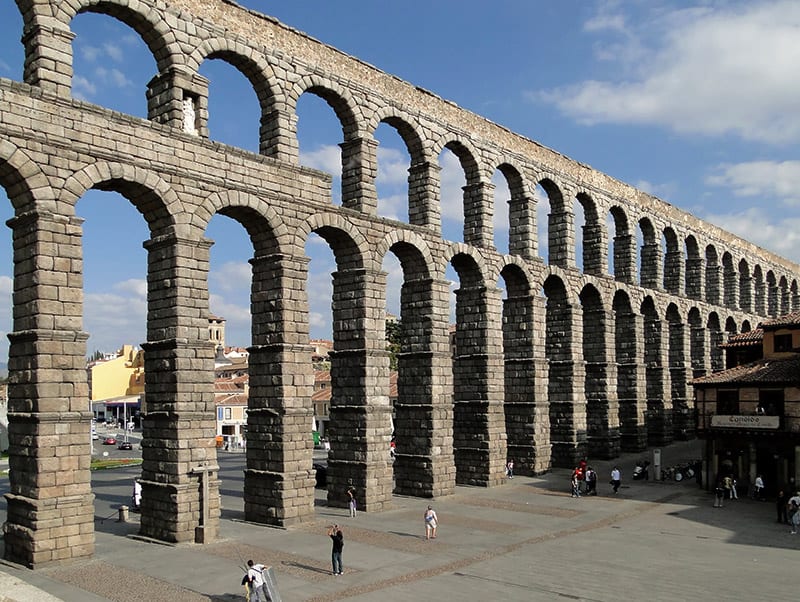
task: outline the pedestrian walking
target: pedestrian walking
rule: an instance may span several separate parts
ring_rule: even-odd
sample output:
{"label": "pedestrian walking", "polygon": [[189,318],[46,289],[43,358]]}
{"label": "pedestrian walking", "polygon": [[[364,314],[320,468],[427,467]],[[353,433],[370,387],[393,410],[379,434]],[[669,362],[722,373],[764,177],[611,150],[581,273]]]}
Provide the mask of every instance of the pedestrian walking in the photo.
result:
{"label": "pedestrian walking", "polygon": [[132,498],[134,510],[139,510],[141,505],[142,495],[142,486],[140,481],[137,477],[134,482]]}
{"label": "pedestrian walking", "polygon": [[618,493],[618,490],[621,484],[621,473],[618,466],[614,466],[611,472],[611,479],[610,483],[612,486],[614,494]]}
{"label": "pedestrian walking", "polygon": [[736,478],[732,475],[731,476],[731,495],[732,499],[738,499],[737,488],[736,490],[737,482]]}
{"label": "pedestrian walking", "polygon": [[762,477],[759,473],[756,478],[754,484],[752,495],[752,499],[762,499],[762,493],[764,489],[765,485]]}
{"label": "pedestrian walking", "polygon": [[252,602],[269,602],[264,588],[265,584],[263,576],[263,571],[268,567],[259,563],[255,563],[252,559],[247,561],[248,569],[246,577],[249,593],[248,599]]}
{"label": "pedestrian walking", "polygon": [[724,477],[723,482],[723,486],[725,490],[725,499],[732,499],[732,493],[731,493],[733,481],[732,477],[730,475]]}
{"label": "pedestrian walking", "polygon": [[578,478],[578,468],[576,468],[572,475],[571,480],[571,497],[576,498],[581,497],[580,490],[580,482]]}
{"label": "pedestrian walking", "polygon": [[722,508],[725,492],[724,484],[722,480],[718,480],[715,489],[715,497],[714,508]]}
{"label": "pedestrian walking", "polygon": [[587,491],[587,496],[592,495],[597,495],[596,484],[597,486],[597,473],[589,466],[587,469],[585,477],[586,481]]}
{"label": "pedestrian walking", "polygon": [[789,500],[789,496],[784,490],[780,490],[776,498],[776,506],[777,522],[783,524],[790,524],[788,513]]}
{"label": "pedestrian walking", "polygon": [[424,514],[426,540],[431,539],[435,539],[438,525],[438,516],[430,504]]}
{"label": "pedestrian walking", "polygon": [[343,533],[338,525],[334,525],[329,528],[328,534],[332,541],[332,553],[331,558],[333,575],[343,575],[343,570],[342,553],[344,544]]}
{"label": "pedestrian walking", "polygon": [[349,487],[347,490],[349,508],[350,512],[350,517],[355,518],[357,514],[357,503],[353,487]]}
{"label": "pedestrian walking", "polygon": [[514,477],[513,471],[514,467],[514,463],[513,459],[509,459],[506,465],[506,475],[509,479],[513,479]]}
{"label": "pedestrian walking", "polygon": [[790,534],[796,534],[800,525],[800,490],[788,500],[788,513],[791,526]]}

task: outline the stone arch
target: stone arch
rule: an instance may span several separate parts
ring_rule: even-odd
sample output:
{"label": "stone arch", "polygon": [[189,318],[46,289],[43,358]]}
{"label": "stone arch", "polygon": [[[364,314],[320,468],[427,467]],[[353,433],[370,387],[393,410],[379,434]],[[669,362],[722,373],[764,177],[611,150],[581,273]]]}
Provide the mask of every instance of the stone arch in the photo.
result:
{"label": "stone arch", "polygon": [[720,305],[720,295],[721,289],[719,256],[716,247],[712,244],[706,245],[705,258],[706,262],[705,269],[705,283],[706,301],[713,305]]}
{"label": "stone arch", "polygon": [[573,247],[572,242],[574,238],[574,217],[571,209],[567,204],[563,189],[553,178],[545,176],[539,179],[537,183],[546,192],[550,208],[547,232],[548,264],[565,268],[570,267],[574,262]]}
{"label": "stone arch", "polygon": [[360,137],[365,131],[365,125],[358,112],[358,103],[349,89],[330,79],[314,74],[301,77],[288,92],[287,99],[291,112],[296,115],[298,99],[307,92],[323,99],[333,110],[342,128],[344,142]]}
{"label": "stone arch", "polygon": [[703,291],[702,287],[703,279],[703,260],[700,255],[700,250],[697,240],[694,235],[690,234],[685,237],[685,250],[686,254],[685,277],[685,288],[686,296],[697,301],[703,298]]}
{"label": "stone arch", "polygon": [[428,161],[423,129],[417,120],[403,111],[391,105],[385,105],[374,111],[366,120],[366,129],[369,134],[374,137],[375,132],[381,123],[385,123],[395,129],[403,141],[410,156],[411,166]]}
{"label": "stone arch", "polygon": [[777,317],[779,310],[779,305],[778,286],[776,277],[773,271],[769,269],[766,274],[767,311],[767,315],[773,317]]}
{"label": "stone arch", "polygon": [[165,233],[176,225],[175,219],[178,214],[184,213],[184,206],[170,185],[155,173],[140,167],[126,164],[109,162],[98,162],[85,167],[66,180],[58,199],[59,211],[66,215],[74,215],[75,205],[85,192],[92,188],[100,190],[118,192],[132,203],[145,219],[153,236]]}
{"label": "stone arch", "polygon": [[504,157],[497,165],[497,169],[503,176],[507,182],[510,194],[508,215],[509,238],[508,243],[508,254],[529,258],[535,256],[536,252],[535,244],[536,236],[536,203],[525,182],[522,169],[512,160]]}
{"label": "stone arch", "polygon": [[[221,59],[236,69],[249,81],[258,100],[261,112],[259,126],[259,147],[261,153],[270,156],[278,155],[281,146],[291,145],[289,133],[280,127],[275,127],[277,104],[281,95],[277,90],[277,84],[272,66],[262,53],[238,40],[233,40],[223,37],[204,39],[188,58],[188,68],[197,73],[205,60]],[[200,133],[207,135],[207,129]]]}
{"label": "stone arch", "polygon": [[502,478],[505,461],[505,446],[500,434],[504,432],[502,409],[503,390],[502,331],[500,324],[500,291],[495,287],[490,288],[486,278],[486,271],[466,245],[461,245],[463,251],[453,254],[450,263],[459,275],[459,287],[456,293],[456,317],[455,350],[453,361],[453,439],[457,483],[487,486],[499,482]]}
{"label": "stone arch", "polygon": [[517,258],[512,258],[501,269],[499,275],[503,280],[507,293],[502,305],[504,415],[507,438],[507,457],[515,461],[515,469],[522,474],[536,474],[550,466],[549,440],[543,423],[547,420],[546,400],[535,393],[543,387],[543,346],[541,341],[539,321],[543,309],[540,298],[534,294],[531,277],[523,262],[516,262]]}
{"label": "stone arch", "polygon": [[661,241],[656,235],[656,230],[650,218],[645,216],[639,219],[639,229],[641,233],[642,240],[642,244],[639,256],[640,258],[639,283],[644,288],[658,289],[660,284],[661,265]]}
{"label": "stone arch", "polygon": [[355,226],[338,214],[330,212],[321,212],[311,216],[296,229],[294,245],[298,248],[304,248],[306,240],[311,232],[315,232],[328,243],[334,255],[338,270],[347,270],[360,269],[366,267],[366,258],[371,256],[367,241],[361,233]]}
{"label": "stone arch", "polygon": [[576,194],[576,201],[583,207],[584,217],[584,223],[582,235],[583,259],[583,272],[592,275],[600,275],[606,272],[606,256],[605,252],[607,236],[605,229],[605,224],[600,221],[597,203],[591,195],[583,191]]}
{"label": "stone arch", "polygon": [[[395,252],[404,271],[419,277],[442,277],[444,272],[439,271],[440,267],[435,260],[425,239],[416,233],[403,230],[392,230],[375,246],[373,262],[376,266],[381,263],[389,251]],[[402,249],[402,256],[398,251]]]}
{"label": "stone arch", "polygon": [[212,194],[189,215],[190,225],[195,231],[205,232],[214,214],[220,214],[235,220],[245,228],[253,245],[255,256],[283,253],[300,256],[302,249],[292,248],[293,239],[286,224],[276,210],[266,202],[248,193],[234,190],[229,190]]}
{"label": "stone arch", "polygon": [[636,258],[635,239],[631,231],[631,225],[626,210],[619,205],[613,205],[609,210],[615,229],[612,252],[613,274],[616,281],[631,284],[635,283],[636,269]]}
{"label": "stone arch", "polygon": [[750,332],[752,329],[751,323],[748,319],[744,319],[742,322],[741,328],[741,332],[744,333]]}
{"label": "stone arch", "polygon": [[670,225],[663,229],[663,236],[665,245],[663,281],[664,290],[672,294],[680,294],[684,279],[683,271],[684,265],[684,259],[678,237],[675,231]]}
{"label": "stone arch", "polygon": [[728,335],[736,334],[738,330],[736,321],[733,316],[727,316],[725,323],[725,330]]}
{"label": "stone arch", "polygon": [[800,308],[800,292],[798,289],[798,283],[796,279],[793,279],[790,286],[791,304],[790,312],[798,311]]}
{"label": "stone arch", "polygon": [[54,17],[68,27],[77,14],[88,12],[103,14],[114,18],[126,24],[139,34],[153,56],[158,69],[162,73],[182,62],[184,54],[180,48],[170,25],[171,19],[165,19],[163,14],[152,9],[152,7],[137,0],[77,0],[70,2],[57,2]]}
{"label": "stone arch", "polygon": [[[376,181],[378,174],[377,141],[374,136],[380,124],[384,123],[393,128],[400,137],[410,157],[407,182],[408,190],[408,220],[410,224],[430,227],[440,223],[440,208],[432,195],[433,181],[438,183],[439,175],[432,167],[435,162],[430,156],[430,149],[426,146],[423,129],[416,119],[393,106],[387,105],[379,108],[368,116],[366,123],[368,144],[364,145],[364,154],[374,154],[375,169],[366,169],[364,175],[365,185],[375,192],[377,211],[377,195]],[[372,144],[376,147],[373,151]]]}
{"label": "stone arch", "polygon": [[54,192],[47,177],[36,162],[32,160],[26,152],[7,140],[0,140],[0,185],[4,188],[16,214],[33,210],[37,208],[55,210]]}

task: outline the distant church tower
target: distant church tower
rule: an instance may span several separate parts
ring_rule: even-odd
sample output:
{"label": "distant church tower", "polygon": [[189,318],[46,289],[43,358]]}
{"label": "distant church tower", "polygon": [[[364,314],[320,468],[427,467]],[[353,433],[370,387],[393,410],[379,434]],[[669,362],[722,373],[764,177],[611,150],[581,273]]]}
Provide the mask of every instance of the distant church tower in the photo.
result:
{"label": "distant church tower", "polygon": [[222,347],[224,350],[225,344],[225,327],[226,321],[224,318],[211,315],[209,317],[209,341],[213,342],[216,347]]}

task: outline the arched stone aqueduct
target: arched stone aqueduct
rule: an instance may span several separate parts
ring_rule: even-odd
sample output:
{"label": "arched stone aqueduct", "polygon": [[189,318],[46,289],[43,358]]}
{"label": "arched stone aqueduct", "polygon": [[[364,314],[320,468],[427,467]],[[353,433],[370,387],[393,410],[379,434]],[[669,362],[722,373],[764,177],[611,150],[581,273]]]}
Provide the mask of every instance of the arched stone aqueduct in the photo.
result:
{"label": "arched stone aqueduct", "polygon": [[[148,224],[148,307],[142,477],[144,489],[141,534],[173,543],[215,536],[220,523],[214,442],[213,347],[208,341],[208,221],[218,212],[242,222],[254,247],[247,463],[243,496],[247,521],[287,526],[314,516],[311,435],[313,373],[309,358],[305,241],[315,231],[332,247],[336,261],[333,301],[334,335],[329,502],[338,505],[348,484],[356,484],[366,511],[381,510],[395,493],[423,497],[448,495],[457,484],[499,485],[508,454],[523,473],[539,473],[586,455],[606,458],[692,436],[695,416],[688,381],[723,364],[717,345],[725,332],[748,330],[765,317],[800,309],[796,265],[669,205],[258,14],[221,0],[16,0],[24,19],[25,83],[0,79],[0,181],[13,205],[14,318],[10,352],[10,490],[4,535],[6,559],[32,566],[93,555],[94,517],[89,468],[89,414],[85,365],[87,333],[82,330],[82,228],[73,208],[88,189],[116,190],[136,206]],[[158,69],[148,87],[148,121],[72,99],[72,17],[86,11],[107,13],[136,29],[152,52]],[[241,70],[253,85],[261,107],[260,156],[208,140],[207,81],[197,73],[201,62],[220,57]],[[299,166],[295,106],[305,91],[324,97],[342,123],[342,208],[332,205],[330,176]],[[385,122],[399,131],[411,157],[408,180],[408,224],[377,216],[375,128]],[[391,466],[386,451],[390,435],[389,362],[384,339],[386,277],[381,262],[390,251],[400,259],[404,275],[401,299],[403,337],[396,411],[397,459]],[[463,243],[442,240],[438,155],[446,147],[458,155],[465,174]],[[509,253],[493,248],[493,173],[499,169],[510,184]],[[450,351],[448,263],[458,271],[456,352]],[[537,241],[535,186],[543,186],[549,196],[548,241]],[[583,262],[576,261],[575,198],[584,209]],[[203,498],[197,467],[208,470],[208,498]],[[537,244],[548,244],[548,264],[538,257]]]}

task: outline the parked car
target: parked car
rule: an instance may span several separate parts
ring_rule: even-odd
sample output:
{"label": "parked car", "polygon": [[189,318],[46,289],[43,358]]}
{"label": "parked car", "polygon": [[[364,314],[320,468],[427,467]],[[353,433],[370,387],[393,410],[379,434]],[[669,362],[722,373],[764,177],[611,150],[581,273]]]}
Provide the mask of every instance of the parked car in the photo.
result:
{"label": "parked car", "polygon": [[133,448],[132,444],[129,442],[125,441],[118,443],[118,449],[121,450],[132,450]]}
{"label": "parked car", "polygon": [[103,441],[103,445],[116,445],[117,441],[115,437],[106,437]]}
{"label": "parked car", "polygon": [[327,466],[324,464],[315,462],[312,466],[316,473],[315,477],[316,481],[315,488],[325,488],[327,485]]}
{"label": "parked car", "polygon": [[91,434],[91,439],[94,440],[99,440],[100,438],[97,432],[93,431]]}

